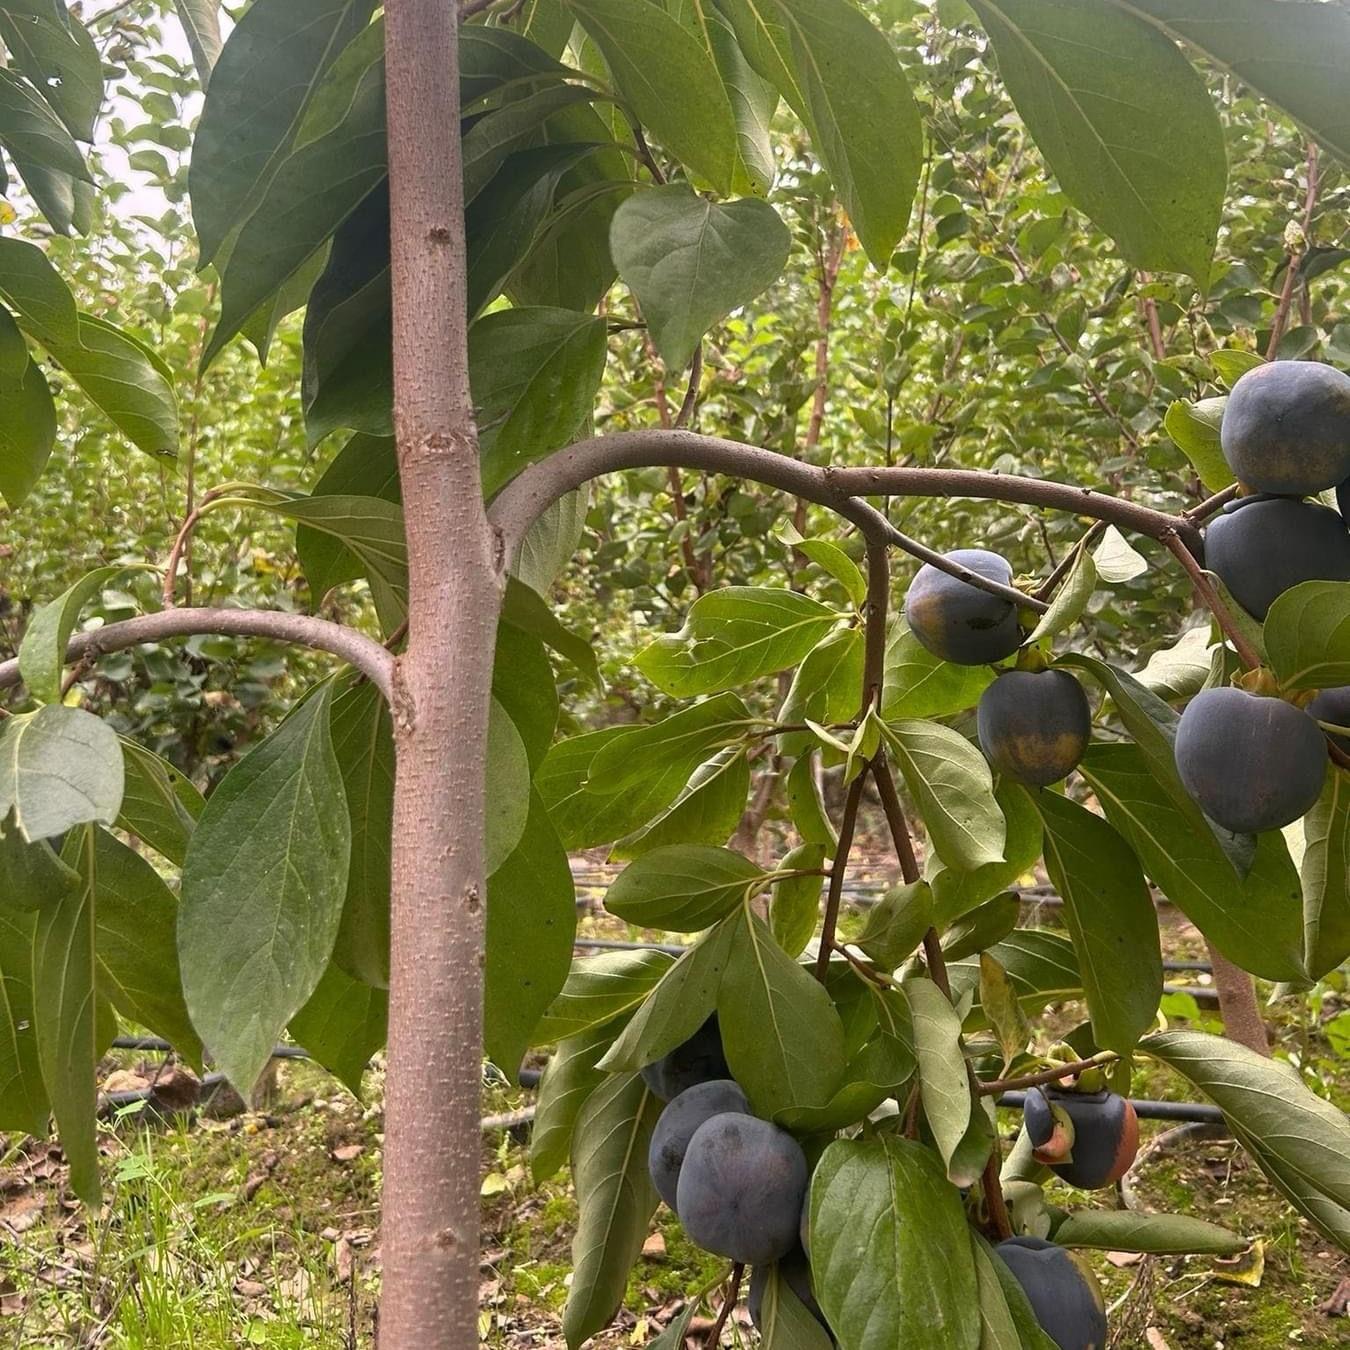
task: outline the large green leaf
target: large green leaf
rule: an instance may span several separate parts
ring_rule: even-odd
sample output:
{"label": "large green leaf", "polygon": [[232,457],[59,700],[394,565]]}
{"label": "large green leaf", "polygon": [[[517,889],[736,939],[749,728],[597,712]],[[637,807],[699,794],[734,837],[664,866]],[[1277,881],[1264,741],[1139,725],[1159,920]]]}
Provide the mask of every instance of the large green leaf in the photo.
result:
{"label": "large green leaf", "polygon": [[816,1295],[842,1348],[849,1350],[976,1350],[981,1339],[977,1277],[959,1194],[949,1183],[937,1155],[920,1144],[891,1135],[865,1141],[835,1141],[825,1151],[812,1177],[809,1204],[810,1253]]}
{"label": "large green leaf", "polygon": [[1350,1119],[1335,1106],[1312,1093],[1293,1068],[1223,1038],[1190,1031],[1170,1031],[1149,1036],[1140,1043],[1140,1049],[1170,1066],[1220,1107],[1235,1135],[1278,1189],[1319,1230],[1345,1250],[1350,1250]]}
{"label": "large green leaf", "polygon": [[36,340],[54,352],[79,346],[79,316],[73,293],[48,260],[45,253],[33,243],[13,237],[0,237],[0,291],[18,314],[20,325]]}
{"label": "large green leaf", "polygon": [[383,26],[375,23],[355,38],[322,76],[308,102],[291,151],[285,155],[233,240],[221,277],[221,316],[202,357],[203,368],[212,362],[229,339],[241,329],[258,307],[310,258],[386,175],[384,100]]}
{"label": "large green leaf", "polygon": [[904,991],[910,1007],[924,1113],[945,1163],[949,1166],[969,1127],[972,1110],[971,1088],[961,1043],[961,1020],[949,998],[929,980],[915,979],[906,984]]}
{"label": "large green leaf", "polygon": [[350,822],[351,846],[346,893],[331,961],[349,976],[377,988],[387,988],[389,976],[390,886],[394,777],[394,753],[391,715],[385,699],[371,683],[350,677],[335,692],[331,706],[331,734]]}
{"label": "large green leaf", "polygon": [[652,1063],[689,1040],[716,1010],[718,995],[736,931],[735,917],[719,924],[675,960],[604,1057],[603,1067],[607,1072],[636,1071]]}
{"label": "large green leaf", "polygon": [[218,58],[194,140],[189,179],[193,218],[201,252],[200,266],[210,263],[262,197],[294,140],[307,106],[323,76],[348,43],[366,26],[376,0],[257,0],[234,27]]}
{"label": "large green leaf", "polygon": [[[1082,996],[1083,982],[1074,947],[1070,941],[1058,933],[1039,929],[1019,929],[987,950],[1005,971],[1017,990],[1024,1010],[1034,1015],[1040,1013],[1048,1004]],[[978,955],[953,963],[949,969],[954,995],[958,1000],[968,995],[978,996],[980,981],[980,966]],[[989,1022],[977,1004],[965,1023],[967,1030],[982,1030]]]}
{"label": "large green leaf", "polygon": [[576,925],[576,894],[567,856],[538,794],[529,794],[528,818],[517,846],[488,877],[485,985],[485,1043],[488,1056],[507,1073],[514,1073],[541,1018],[567,979]]}
{"label": "large green leaf", "polygon": [[[923,135],[919,111],[894,51],[882,33],[848,0],[772,0],[776,16],[789,38],[792,68],[814,148],[849,215],[856,235],[876,268],[886,271],[892,252],[906,230],[923,160]],[[793,90],[780,86],[780,91],[792,102]]]}
{"label": "large green leaf", "polygon": [[130,832],[181,868],[195,823],[204,808],[204,800],[190,780],[164,759],[136,743],[122,738],[125,786],[120,811],[116,822],[117,828]]}
{"label": "large green leaf", "polygon": [[122,751],[115,732],[100,719],[80,709],[49,703],[34,713],[11,717],[0,724],[0,822],[12,812],[19,831],[28,842],[57,837],[80,823],[95,822],[111,825],[117,819],[123,794],[124,774]]}
{"label": "large green leaf", "polygon": [[223,46],[220,24],[220,0],[175,0],[175,8],[189,46],[204,92],[208,89],[211,76]]}
{"label": "large green leaf", "polygon": [[298,1042],[356,1096],[360,1096],[364,1072],[371,1058],[385,1043],[387,1031],[388,997],[386,992],[352,978],[334,964],[330,964],[307,1002],[290,1020],[289,1029]]}
{"label": "large green leaf", "polygon": [[[861,631],[850,628],[832,631],[807,655],[795,673],[779,712],[778,721],[792,726],[812,722],[824,725],[846,722],[856,717],[862,704],[865,655],[865,643]],[[784,754],[800,754],[817,742],[815,733],[808,729],[783,733],[778,740]]]}
{"label": "large green leaf", "polygon": [[1335,769],[1327,775],[1321,798],[1303,820],[1305,848],[1301,865],[1304,931],[1304,960],[1308,978],[1321,979],[1350,958],[1350,775]]}
{"label": "large green leaf", "polygon": [[638,1075],[614,1075],[587,1099],[576,1125],[572,1155],[572,1176],[580,1214],[572,1248],[573,1272],[562,1326],[570,1350],[576,1350],[591,1336],[608,1325],[621,1303],[631,1267],[639,1255],[659,1199],[648,1175],[647,1157],[652,1129],[659,1113],[659,1103]]}
{"label": "large green leaf", "polygon": [[887,721],[909,718],[941,717],[964,711],[975,706],[984,690],[994,679],[993,671],[987,666],[963,666],[944,661],[922,646],[901,615],[893,626],[887,642],[881,715]]}
{"label": "large green leaf", "polygon": [[1274,5],[1267,0],[1110,0],[1113,5],[1152,23],[1169,36],[1180,39],[1289,112],[1344,161],[1350,162],[1350,112],[1344,96],[1344,73],[1350,61],[1350,17],[1340,5],[1299,2]]}
{"label": "large green leaf", "polygon": [[1282,839],[1275,833],[1258,838],[1255,858],[1248,874],[1239,880],[1211,830],[1197,830],[1178,815],[1137,746],[1119,743],[1092,746],[1079,768],[1093,788],[1107,819],[1130,844],[1149,877],[1227,957],[1251,972],[1272,980],[1298,980],[1303,976],[1302,921],[1299,880]]}
{"label": "large green leaf", "polygon": [[972,870],[961,870],[943,866],[934,854],[929,865],[929,876],[934,894],[936,923],[940,929],[1014,885],[1035,866],[1041,856],[1042,828],[1039,816],[1029,800],[1016,783],[1005,779],[996,784],[995,799],[1004,816],[1006,833],[1003,861],[984,864]]}
{"label": "large green leaf", "polygon": [[534,1039],[537,1044],[570,1038],[629,1014],[640,1006],[673,963],[669,955],[653,949],[613,951],[575,961],[561,990],[536,1028]]}
{"label": "large green leaf", "polygon": [[[783,1272],[781,1263],[775,1263],[764,1276],[757,1323],[763,1350],[833,1350],[834,1340],[811,1311],[806,1308]],[[673,1343],[670,1350],[682,1350],[682,1343]]]}
{"label": "large green leaf", "polygon": [[1126,1056],[1154,1020],[1162,991],[1163,974],[1157,921],[1150,894],[1137,859],[1124,839],[1105,820],[1072,801],[1048,791],[1030,793],[1045,825],[1045,862],[1050,879],[1063,900],[1063,913],[1073,941],[1097,1045]]}
{"label": "large green leaf", "polygon": [[84,24],[63,5],[32,0],[23,0],[0,8],[0,32],[12,64],[29,79],[55,111],[74,138],[88,142],[94,140],[94,126],[103,98],[103,75],[100,54]]}
{"label": "large green leaf", "polygon": [[907,719],[886,725],[886,733],[907,786],[917,804],[941,861],[951,868],[966,871],[1003,860],[1007,838],[1006,823],[994,795],[991,772],[983,755],[958,732],[939,723]]}
{"label": "large green leaf", "polygon": [[79,882],[79,874],[61,862],[52,845],[44,839],[27,844],[16,829],[0,827],[0,908],[6,907],[13,912],[37,910],[49,904],[57,903],[66,892]]}
{"label": "large green leaf", "polygon": [[95,896],[90,882],[91,868],[84,864],[94,848],[94,826],[84,824],[67,835],[62,859],[81,874],[82,882],[64,893],[58,903],[45,906],[36,914],[33,947],[33,1006],[39,1064],[70,1172],[70,1187],[86,1204],[97,1208],[101,1193],[96,1133],[96,1098],[95,1066],[98,1054],[95,943]]}
{"label": "large green leaf", "polygon": [[470,376],[480,441],[484,495],[491,496],[528,464],[567,444],[590,418],[606,359],[606,325],[602,318],[565,309],[521,308],[496,311],[476,321],[469,333]]}
{"label": "large green leaf", "polygon": [[46,1131],[50,1107],[39,1061],[33,1006],[33,954],[35,921],[31,915],[18,914],[0,903],[0,1129],[41,1136]]}
{"label": "large green leaf", "polygon": [[506,623],[499,623],[494,656],[492,695],[497,704],[509,717],[521,738],[531,772],[538,769],[553,741],[559,716],[559,699],[553,669],[541,640]]}
{"label": "large green leaf", "polygon": [[606,892],[605,907],[614,915],[639,928],[695,933],[726,917],[763,885],[767,875],[760,867],[730,849],[698,845],[670,845],[644,854],[621,872]]}
{"label": "large green leaf", "polygon": [[733,191],[765,196],[775,179],[775,166],[770,127],[778,101],[778,91],[754,70],[741,50],[730,23],[711,0],[690,0],[685,10],[696,13],[730,100],[736,129],[739,160],[733,184]]}
{"label": "large green leaf", "polygon": [[170,1041],[176,1050],[200,1070],[203,1048],[190,1020],[181,987],[176,948],[178,902],[155,870],[146,860],[103,829],[92,830],[92,843],[68,858],[81,872],[82,884],[92,892],[95,920],[96,981],[99,990],[125,1018]]}
{"label": "large green leaf", "polygon": [[671,184],[634,193],[614,213],[610,237],[612,254],[621,276],[641,305],[654,345],[671,371],[686,367],[704,334],[728,314],[751,301],[779,278],[791,247],[790,231],[770,205],[753,197],[721,204],[702,198],[685,185]]}
{"label": "large green leaf", "polygon": [[266,1064],[280,1031],[310,998],[329,964],[346,895],[351,829],[329,723],[333,685],[324,684],[228,773],[209,800],[190,842],[184,867],[178,939],[185,994],[194,1024],[226,1076],[246,1093]]}
{"label": "large green leaf", "polygon": [[536,1185],[552,1177],[568,1160],[576,1122],[583,1104],[609,1076],[597,1064],[615,1035],[618,1024],[610,1021],[562,1040],[545,1067],[539,1084],[530,1142],[530,1165]]}
{"label": "large green leaf", "polygon": [[30,83],[9,69],[0,68],[0,142],[17,161],[30,162],[76,178],[93,181],[80,149],[65,126]]}
{"label": "large green leaf", "polygon": [[731,950],[719,989],[717,1010],[724,1050],[732,1075],[744,1090],[756,1114],[767,1117],[791,1108],[824,1106],[841,1085],[844,1071],[844,1035],[841,1020],[823,985],[778,946],[767,928],[746,904],[735,922]]}
{"label": "large green leaf", "polygon": [[994,45],[1003,81],[1065,192],[1117,243],[1128,260],[1143,267],[1187,272],[1206,284],[1226,188],[1226,159],[1219,117],[1203,81],[1170,39],[1120,5],[1083,6],[1070,0],[970,0]]}
{"label": "large green leaf", "polygon": [[1265,647],[1271,666],[1285,687],[1292,690],[1329,688],[1350,684],[1350,583],[1329,581],[1305,582],[1284,592],[1271,604],[1264,626]]}
{"label": "large green leaf", "polygon": [[569,6],[604,56],[618,89],[642,125],[648,128],[671,153],[722,192],[730,192],[738,156],[736,129],[730,101],[712,56],[686,28],[657,5],[635,5],[629,0],[568,0]]}
{"label": "large green leaf", "polygon": [[1065,1247],[1166,1254],[1198,1254],[1230,1256],[1242,1251],[1249,1245],[1247,1240],[1218,1225],[1190,1215],[1178,1214],[1151,1214],[1125,1210],[1085,1210],[1072,1213],[1054,1229],[1054,1242]]}
{"label": "large green leaf", "polygon": [[616,842],[610,853],[612,859],[631,860],[662,846],[676,843],[718,845],[725,843],[735,831],[744,811],[750,787],[750,770],[744,750],[733,748],[722,750],[696,768],[679,794],[647,827]]}
{"label": "large green leaf", "polygon": [[56,437],[56,411],[44,372],[37,362],[29,362],[19,385],[0,387],[0,495],[11,509],[17,509],[35,486],[47,463]]}
{"label": "large green leaf", "polygon": [[751,587],[728,587],[701,595],[688,610],[684,627],[676,633],[662,636],[638,653],[635,665],[663,691],[679,698],[726,689],[798,664],[840,619],[829,607],[800,593],[784,589]]}

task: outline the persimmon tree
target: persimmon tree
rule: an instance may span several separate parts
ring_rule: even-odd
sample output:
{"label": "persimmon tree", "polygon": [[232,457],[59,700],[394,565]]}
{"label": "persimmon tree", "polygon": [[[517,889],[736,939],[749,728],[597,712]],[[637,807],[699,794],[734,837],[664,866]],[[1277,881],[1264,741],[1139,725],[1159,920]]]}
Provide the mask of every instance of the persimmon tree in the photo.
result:
{"label": "persimmon tree", "polygon": [[[295,396],[314,444],[345,438],[308,491],[226,479],[199,494],[163,560],[158,608],[79,632],[81,610],[123,567],[97,570],[36,612],[0,687],[19,688],[0,738],[0,1126],[42,1132],[53,1117],[82,1200],[99,1197],[93,1067],[123,1017],[249,1088],[286,1030],[347,1079],[388,1038],[381,1334],[387,1346],[467,1347],[476,1343],[479,1082],[483,1054],[511,1070],[531,1043],[556,1043],[533,1139],[537,1175],[570,1158],[582,1208],[565,1333],[578,1346],[611,1319],[656,1201],[644,1158],[658,1103],[643,1073],[716,1016],[726,1064],[754,1113],[794,1139],[812,1168],[807,1227],[816,1297],[839,1344],[1046,1345],[1046,1334],[983,1240],[1051,1236],[1059,1246],[1228,1251],[1241,1239],[1195,1220],[1046,1207],[1036,1166],[1073,1166],[1061,1080],[1126,1089],[1136,1053],[1161,1059],[1215,1101],[1275,1186],[1333,1242],[1350,1241],[1350,1126],[1262,1053],[1249,978],[1316,980],[1350,954],[1344,751],[1328,741],[1321,793],[1297,837],[1234,834],[1206,818],[1177,771],[1175,702],[1234,679],[1300,713],[1313,691],[1350,684],[1346,581],[1305,580],[1253,620],[1204,566],[1202,530],[1239,492],[1218,445],[1219,404],[1178,400],[1168,426],[1214,496],[1161,510],[1087,483],[930,464],[830,466],[692,431],[706,332],[778,280],[792,240],[776,208],[773,126],[790,121],[829,181],[869,266],[887,274],[929,165],[954,154],[945,108],[921,108],[905,72],[929,55],[917,5],[824,0],[473,0],[254,0],[222,44],[214,5],[180,1],[206,97],[190,150],[189,189],[200,264],[219,280],[219,312],[201,366],[242,335],[264,357],[278,322],[304,307],[304,379]],[[1308,200],[1321,162],[1350,156],[1350,19],[1339,5],[1253,0],[938,0],[935,21],[988,51],[1047,169],[1131,268],[1207,281],[1228,178],[1211,72],[1292,115],[1310,137]],[[801,588],[703,586],[682,627],[636,654],[637,669],[680,708],[661,721],[558,740],[557,661],[574,681],[598,678],[590,646],[560,623],[543,596],[575,548],[590,484],[649,467],[755,482],[792,504]],[[168,764],[66,699],[78,674],[128,647],[194,635],[268,638],[336,658],[333,671],[205,799]],[[15,506],[41,476],[56,430],[47,372],[59,369],[145,453],[172,455],[178,439],[174,384],[194,377],[109,323],[82,313],[47,252],[12,236],[0,240],[0,492]],[[88,224],[86,142],[102,95],[97,52],[80,22],[53,0],[1,1],[0,144],[54,231]],[[1025,673],[1057,672],[1094,691],[1094,736],[1069,793],[995,776],[961,720],[1012,661]],[[300,612],[187,603],[194,532],[227,509],[288,521],[313,596],[361,585],[370,611],[350,625]],[[1141,672],[1072,649],[1072,629],[1103,576],[1134,568],[1130,533],[1165,548],[1207,617],[1202,634]],[[913,497],[1004,503],[1079,521],[1082,539],[1040,577],[987,576],[898,529],[888,509]],[[1234,1042],[1154,1028],[1163,972],[1149,882],[1185,912],[1213,947]],[[939,658],[895,609],[896,556],[1000,606],[1012,646],[972,665]],[[571,963],[575,903],[566,850],[596,844],[627,860],[608,906],[642,927],[698,934],[685,954]],[[590,435],[609,342],[640,329],[667,389],[688,388],[667,426]],[[868,784],[880,796],[902,879],[853,944],[836,927],[857,814]],[[767,868],[727,848],[748,798],[746,755],[767,743],[780,758],[797,846]],[[1069,937],[1018,929],[1005,890],[1041,860],[1064,901]],[[1027,1012],[1081,994],[1090,1017],[1053,1064],[1031,1057]],[[769,1273],[761,1329],[774,1345],[820,1344],[785,1273]],[[1004,1161],[989,1099],[1010,1087],[1045,1088],[1046,1110]],[[1268,345],[1278,355],[1304,253],[1294,238]],[[1199,381],[1225,389],[1262,357],[1220,350]],[[815,789],[818,763],[847,785],[839,821],[828,820]],[[898,1240],[857,1248],[859,1217]],[[1136,437],[1098,388],[1102,417]],[[781,707],[756,712],[784,673]],[[721,1316],[742,1284],[735,1262]]]}

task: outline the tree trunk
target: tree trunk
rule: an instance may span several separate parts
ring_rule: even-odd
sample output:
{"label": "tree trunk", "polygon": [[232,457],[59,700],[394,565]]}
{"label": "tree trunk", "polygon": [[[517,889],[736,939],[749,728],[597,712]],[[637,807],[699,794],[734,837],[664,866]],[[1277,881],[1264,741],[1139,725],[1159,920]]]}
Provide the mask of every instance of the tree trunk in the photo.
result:
{"label": "tree trunk", "polygon": [[1254,982],[1251,975],[1231,962],[1207,941],[1225,1034],[1228,1038],[1266,1056],[1270,1055],[1269,1037],[1257,1000]]}
{"label": "tree trunk", "polygon": [[394,413],[409,557],[409,626],[406,652],[396,666],[393,700],[397,765],[393,828],[391,974],[381,1247],[383,1271],[380,1343],[389,1350],[469,1350],[476,1345],[484,877],[485,756],[499,583],[493,540],[483,506],[467,366],[465,260],[458,96],[456,6],[448,0],[389,0],[385,7],[393,301]]}

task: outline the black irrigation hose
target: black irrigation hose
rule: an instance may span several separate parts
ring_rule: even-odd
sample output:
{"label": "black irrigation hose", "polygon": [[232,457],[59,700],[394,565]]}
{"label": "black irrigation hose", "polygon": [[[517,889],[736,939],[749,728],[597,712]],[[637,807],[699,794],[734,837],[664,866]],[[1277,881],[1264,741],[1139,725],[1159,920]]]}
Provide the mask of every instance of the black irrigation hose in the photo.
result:
{"label": "black irrigation hose", "polygon": [[[1218,1107],[1208,1104],[1130,1099],[1138,1118],[1172,1121],[1180,1121],[1221,1125],[1225,1123],[1223,1114]],[[1026,1094],[1022,1092],[1010,1092],[999,1096],[997,1106],[1018,1110],[1023,1109]]]}

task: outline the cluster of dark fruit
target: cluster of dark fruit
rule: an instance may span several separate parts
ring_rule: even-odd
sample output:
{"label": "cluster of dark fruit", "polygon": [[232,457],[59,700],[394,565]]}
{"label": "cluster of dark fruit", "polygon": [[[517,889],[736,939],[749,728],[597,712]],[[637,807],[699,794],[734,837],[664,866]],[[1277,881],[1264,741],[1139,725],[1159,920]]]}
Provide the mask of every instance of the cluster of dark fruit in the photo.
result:
{"label": "cluster of dark fruit", "polygon": [[[1283,361],[1256,366],[1235,382],[1220,426],[1223,453],[1247,494],[1230,503],[1205,531],[1205,562],[1249,614],[1262,621],[1277,596],[1305,581],[1350,581],[1350,377],[1322,363]],[[1319,798],[1326,774],[1327,746],[1317,722],[1350,726],[1350,686],[1322,691],[1304,707],[1237,688],[1208,689],[1191,700],[1178,725],[1176,760],[1182,782],[1213,822],[1234,833],[1253,833],[1283,827],[1305,814]],[[980,698],[977,719],[979,742],[995,770],[1030,786],[1059,782],[1078,764],[1089,742],[1091,715],[1083,689],[1067,670],[1004,670]],[[1023,640],[1015,604],[928,564],[919,571],[906,597],[905,612],[911,630],[923,647],[946,661],[964,665],[995,664],[1015,654]],[[945,555],[960,567],[1007,586],[1013,569],[1000,555],[972,548]],[[1340,511],[1306,499],[1335,488]],[[1349,736],[1336,739],[1349,752]]]}
{"label": "cluster of dark fruit", "polygon": [[[652,1134],[648,1160],[651,1179],[659,1195],[676,1213],[690,1239],[705,1250],[753,1268],[748,1305],[754,1325],[760,1327],[764,1292],[771,1266],[828,1334],[830,1328],[813,1291],[804,1210],[810,1172],[803,1149],[789,1133],[753,1115],[746,1096],[728,1072],[715,1015],[685,1044],[642,1071],[650,1089],[667,1103]],[[1117,1182],[1133,1163],[1138,1147],[1138,1124],[1132,1105],[1114,1092],[1050,1087],[1032,1089],[1026,1094],[1024,1124],[1035,1159],[1075,1187],[1093,1189]],[[1107,1330],[1102,1293],[1090,1269],[1069,1250],[1032,1235],[1004,1239],[995,1250],[1023,1289],[1040,1326],[1062,1350],[1103,1350]]]}

